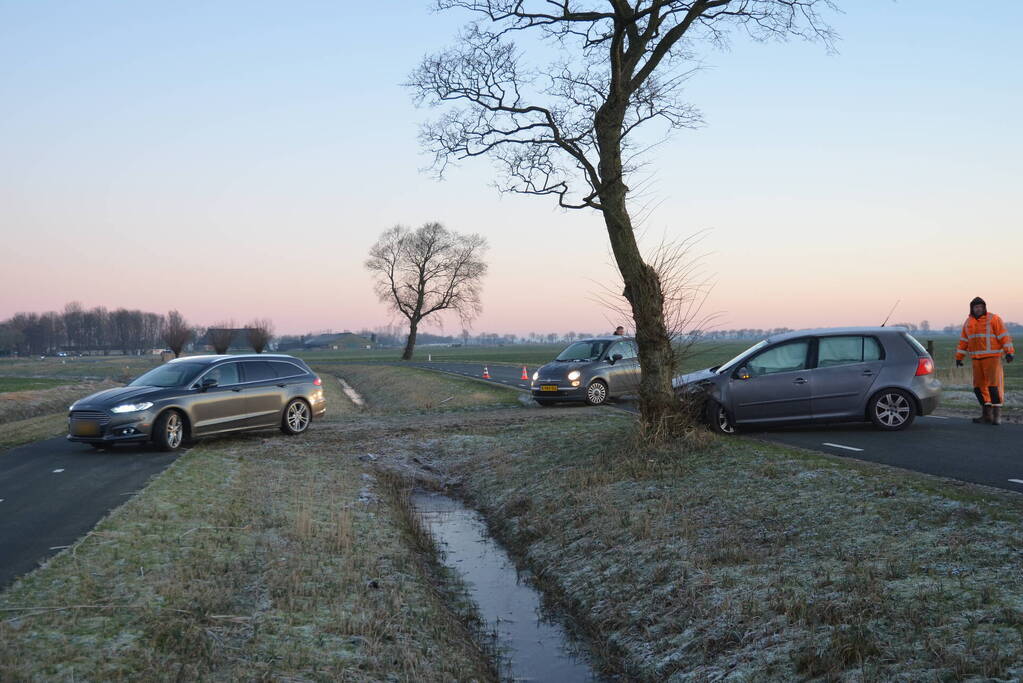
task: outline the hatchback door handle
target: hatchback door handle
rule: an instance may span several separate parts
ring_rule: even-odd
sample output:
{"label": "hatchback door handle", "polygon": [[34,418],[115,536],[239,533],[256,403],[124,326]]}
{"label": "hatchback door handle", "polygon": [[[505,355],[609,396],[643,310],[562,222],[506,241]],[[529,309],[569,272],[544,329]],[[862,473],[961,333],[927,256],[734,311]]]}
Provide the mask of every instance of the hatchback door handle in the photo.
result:
{"label": "hatchback door handle", "polygon": [[861,374],[864,376],[871,376],[875,373],[871,370],[866,370]]}
{"label": "hatchback door handle", "polygon": [[285,388],[286,386],[286,384],[282,384],[278,384],[276,385],[280,388]]}
{"label": "hatchback door handle", "polygon": [[794,384],[798,384],[801,385],[807,383],[807,380],[803,378],[798,378],[793,381]]}
{"label": "hatchback door handle", "polygon": [[232,391],[235,392],[240,392],[241,390],[241,388],[233,388]]}

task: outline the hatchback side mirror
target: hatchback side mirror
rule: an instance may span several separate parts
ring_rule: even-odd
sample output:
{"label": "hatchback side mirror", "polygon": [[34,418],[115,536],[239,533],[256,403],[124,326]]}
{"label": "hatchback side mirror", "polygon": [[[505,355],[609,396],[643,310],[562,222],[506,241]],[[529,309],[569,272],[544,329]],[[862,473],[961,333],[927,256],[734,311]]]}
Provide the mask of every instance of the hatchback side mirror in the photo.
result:
{"label": "hatchback side mirror", "polygon": [[744,366],[737,370],[735,376],[739,379],[744,380],[748,380],[752,376],[748,367]]}
{"label": "hatchback side mirror", "polygon": [[618,353],[612,355],[609,360],[612,364],[616,363],[618,361],[622,360],[623,356],[622,354]]}
{"label": "hatchback side mirror", "polygon": [[218,380],[214,378],[205,378],[201,384],[201,390],[205,391],[213,387],[218,386]]}

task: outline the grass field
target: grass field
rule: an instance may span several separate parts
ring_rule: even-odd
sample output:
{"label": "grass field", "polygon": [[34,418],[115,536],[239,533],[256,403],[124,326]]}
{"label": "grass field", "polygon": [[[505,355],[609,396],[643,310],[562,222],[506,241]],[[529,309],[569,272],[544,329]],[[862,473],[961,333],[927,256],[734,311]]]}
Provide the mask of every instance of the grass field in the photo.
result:
{"label": "grass field", "polygon": [[8,377],[0,377],[0,393],[18,392],[30,390],[47,389],[69,384],[69,380],[50,378],[30,378]]}
{"label": "grass field", "polygon": [[[270,433],[204,441],[71,549],[0,595],[0,680],[91,680],[129,678],[288,680],[493,680],[495,665],[455,578],[440,567],[435,549],[409,519],[405,480],[412,477],[461,497],[481,511],[521,565],[593,646],[598,666],[631,679],[910,680],[1018,679],[1023,676],[1023,574],[1018,548],[1023,547],[1023,505],[1019,497],[905,472],[696,430],[671,446],[653,449],[638,442],[631,417],[596,408],[523,409],[501,399],[516,392],[405,367],[334,367],[368,402],[361,408],[338,395],[339,380],[324,372],[332,412],[301,439]],[[460,384],[461,394],[488,388],[494,392],[486,410],[438,410],[437,398]]]}

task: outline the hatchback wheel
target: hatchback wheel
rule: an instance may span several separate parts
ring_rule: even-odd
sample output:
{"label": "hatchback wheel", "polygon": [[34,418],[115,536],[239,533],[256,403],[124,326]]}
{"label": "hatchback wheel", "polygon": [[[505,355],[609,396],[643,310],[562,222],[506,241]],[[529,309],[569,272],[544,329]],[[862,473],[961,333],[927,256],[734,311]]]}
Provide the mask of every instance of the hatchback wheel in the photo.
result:
{"label": "hatchback wheel", "polygon": [[712,431],[719,434],[725,434],[730,435],[736,433],[736,429],[725,407],[716,401],[707,399],[707,421]]}
{"label": "hatchback wheel", "polygon": [[174,410],[170,410],[160,415],[154,425],[153,432],[153,440],[157,448],[162,451],[174,451],[180,447],[185,437],[185,424],[181,414]]}
{"label": "hatchback wheel", "polygon": [[282,432],[289,435],[295,435],[303,433],[308,428],[311,417],[309,405],[300,399],[293,399],[285,409],[281,427]]}
{"label": "hatchback wheel", "polygon": [[898,389],[886,389],[874,396],[869,402],[868,411],[869,416],[874,425],[880,429],[887,431],[897,431],[907,427],[914,421],[915,415],[913,398],[905,391]]}
{"label": "hatchback wheel", "polygon": [[601,380],[595,380],[588,385],[586,392],[586,402],[590,405],[602,405],[607,402],[608,394],[607,385]]}

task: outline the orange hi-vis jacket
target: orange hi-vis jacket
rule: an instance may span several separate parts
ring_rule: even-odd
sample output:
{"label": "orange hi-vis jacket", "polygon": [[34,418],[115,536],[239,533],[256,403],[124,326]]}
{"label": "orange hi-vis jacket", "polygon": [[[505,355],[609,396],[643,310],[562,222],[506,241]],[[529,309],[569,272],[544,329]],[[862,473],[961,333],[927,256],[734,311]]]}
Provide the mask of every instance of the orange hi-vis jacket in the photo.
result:
{"label": "orange hi-vis jacket", "polygon": [[1002,320],[997,314],[988,313],[978,318],[969,316],[964,323],[955,358],[961,361],[967,353],[973,360],[999,356],[1004,352],[1008,354],[1014,354],[1013,342]]}

